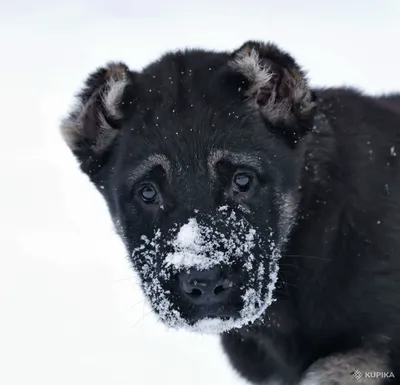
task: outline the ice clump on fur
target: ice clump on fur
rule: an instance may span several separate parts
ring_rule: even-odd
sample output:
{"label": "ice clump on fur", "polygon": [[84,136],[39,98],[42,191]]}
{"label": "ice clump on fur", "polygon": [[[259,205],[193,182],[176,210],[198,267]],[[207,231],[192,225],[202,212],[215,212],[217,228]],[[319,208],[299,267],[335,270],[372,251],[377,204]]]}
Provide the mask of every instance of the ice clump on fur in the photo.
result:
{"label": "ice clump on fur", "polygon": [[191,218],[187,224],[183,225],[179,231],[173,244],[176,251],[168,254],[164,262],[167,265],[171,265],[177,268],[188,268],[195,267],[205,269],[209,266],[203,254],[204,246],[204,239],[202,238],[201,231],[195,218]]}
{"label": "ice clump on fur", "polygon": [[[172,266],[178,269],[187,269],[194,268],[200,270],[205,270],[222,263],[229,264],[232,254],[239,257],[246,253],[250,252],[254,245],[254,241],[255,229],[250,229],[246,235],[246,242],[242,242],[236,237],[230,237],[228,240],[225,235],[213,229],[199,225],[195,218],[191,218],[188,223],[182,226],[172,244],[174,251],[168,254],[164,262],[167,266]],[[225,250],[217,250],[219,245],[223,245]],[[252,259],[251,255],[248,259]]]}

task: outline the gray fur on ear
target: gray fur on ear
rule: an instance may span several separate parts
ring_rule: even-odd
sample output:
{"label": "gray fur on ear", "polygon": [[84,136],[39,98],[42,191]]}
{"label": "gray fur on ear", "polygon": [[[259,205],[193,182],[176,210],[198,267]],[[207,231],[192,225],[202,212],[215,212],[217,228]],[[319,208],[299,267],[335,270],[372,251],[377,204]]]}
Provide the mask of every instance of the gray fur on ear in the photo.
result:
{"label": "gray fur on ear", "polygon": [[71,150],[78,153],[90,150],[97,154],[102,152],[108,148],[118,133],[119,124],[118,123],[123,117],[123,113],[121,109],[121,104],[125,89],[131,82],[131,74],[127,66],[122,63],[109,63],[105,68],[101,68],[91,74],[86,81],[83,89],[77,96],[77,100],[76,104],[70,113],[61,123],[60,130],[64,139]]}
{"label": "gray fur on ear", "polygon": [[290,125],[300,120],[305,120],[312,116],[316,106],[313,94],[309,87],[305,74],[290,55],[279,49],[275,44],[250,41],[244,44],[233,53],[229,65],[232,69],[240,73],[248,80],[249,84],[246,95],[251,106],[262,113],[265,118],[274,124]]}

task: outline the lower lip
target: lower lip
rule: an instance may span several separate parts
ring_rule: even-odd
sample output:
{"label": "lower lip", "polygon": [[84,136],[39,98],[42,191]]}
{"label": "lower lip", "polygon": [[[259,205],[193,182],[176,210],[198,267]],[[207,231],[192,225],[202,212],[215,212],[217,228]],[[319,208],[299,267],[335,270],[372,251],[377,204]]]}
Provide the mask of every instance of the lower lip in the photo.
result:
{"label": "lower lip", "polygon": [[194,323],[200,321],[204,319],[217,319],[226,320],[234,318],[238,315],[232,312],[222,311],[215,311],[208,309],[204,308],[202,309],[198,309],[190,318],[190,320]]}

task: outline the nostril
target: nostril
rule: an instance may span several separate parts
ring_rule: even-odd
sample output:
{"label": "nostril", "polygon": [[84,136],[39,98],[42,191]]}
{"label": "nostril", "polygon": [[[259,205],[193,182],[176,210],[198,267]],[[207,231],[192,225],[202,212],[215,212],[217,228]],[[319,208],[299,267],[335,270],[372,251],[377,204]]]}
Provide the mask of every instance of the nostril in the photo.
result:
{"label": "nostril", "polygon": [[181,291],[190,302],[195,305],[214,304],[219,303],[226,300],[233,291],[234,281],[231,277],[224,276],[218,269],[214,269],[207,271],[191,271],[180,274],[179,278]]}
{"label": "nostril", "polygon": [[223,285],[218,285],[214,290],[214,294],[217,295],[218,295],[225,291],[226,290]]}
{"label": "nostril", "polygon": [[225,279],[222,283],[216,286],[213,291],[215,295],[218,295],[229,290],[233,287],[233,282],[227,279]]}
{"label": "nostril", "polygon": [[198,286],[198,282],[195,280],[185,280],[182,282],[182,286],[184,293],[192,297],[200,297],[203,293],[203,292]]}
{"label": "nostril", "polygon": [[187,293],[190,295],[194,297],[200,297],[203,293],[200,289],[196,288],[192,289],[190,293]]}

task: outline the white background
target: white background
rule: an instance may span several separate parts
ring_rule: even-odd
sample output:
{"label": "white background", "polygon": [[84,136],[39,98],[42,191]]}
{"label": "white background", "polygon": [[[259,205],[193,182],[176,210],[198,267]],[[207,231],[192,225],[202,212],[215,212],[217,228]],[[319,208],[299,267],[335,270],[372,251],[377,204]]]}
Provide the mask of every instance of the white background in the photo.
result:
{"label": "white background", "polygon": [[400,89],[400,1],[379,0],[368,5],[366,1],[249,1],[107,1],[64,1],[64,5],[51,1],[15,1],[10,5],[0,5],[0,110],[1,114],[0,189],[0,385],[127,385],[178,384],[237,385],[245,383],[231,370],[215,338],[169,331],[154,318],[143,299],[126,259],[122,245],[115,235],[103,200],[79,171],[73,158],[59,137],[58,123],[88,72],[111,59],[126,61],[132,69],[139,69],[169,49],[196,47],[219,49],[235,49],[248,39],[272,40],[293,54],[308,72],[313,85],[354,85],[373,93]]}

